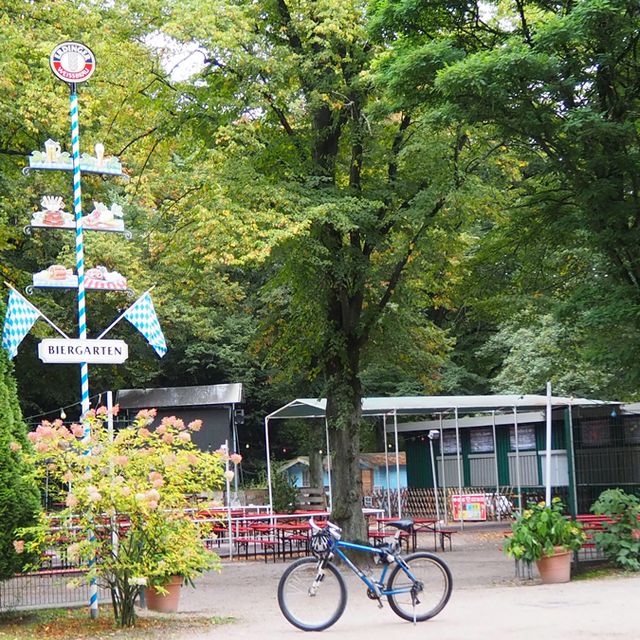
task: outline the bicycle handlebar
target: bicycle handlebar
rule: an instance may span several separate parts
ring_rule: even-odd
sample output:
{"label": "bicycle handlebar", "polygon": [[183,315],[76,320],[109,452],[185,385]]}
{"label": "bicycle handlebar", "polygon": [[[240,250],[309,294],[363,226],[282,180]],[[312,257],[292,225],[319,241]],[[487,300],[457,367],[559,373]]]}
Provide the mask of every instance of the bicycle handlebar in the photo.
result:
{"label": "bicycle handlebar", "polygon": [[309,523],[314,533],[317,533],[318,531],[327,530],[330,535],[337,540],[341,538],[342,529],[335,524],[327,520],[327,526],[323,528],[316,524],[312,515],[312,517],[309,519]]}

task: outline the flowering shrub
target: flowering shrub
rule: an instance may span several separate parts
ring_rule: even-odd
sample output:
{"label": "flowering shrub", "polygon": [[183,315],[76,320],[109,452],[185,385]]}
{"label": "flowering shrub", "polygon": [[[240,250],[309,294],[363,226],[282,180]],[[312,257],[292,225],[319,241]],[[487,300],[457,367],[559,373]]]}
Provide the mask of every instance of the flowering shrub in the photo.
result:
{"label": "flowering shrub", "polygon": [[505,550],[507,554],[515,558],[531,562],[539,560],[542,556],[553,555],[554,547],[560,546],[573,551],[578,550],[585,540],[585,535],[580,526],[565,516],[563,505],[560,499],[556,497],[548,507],[544,501],[537,503],[530,503],[528,507],[517,519],[512,525],[512,532],[505,544]]}
{"label": "flowering shrub", "polygon": [[116,621],[124,627],[135,624],[134,600],[145,586],[156,586],[160,592],[170,576],[179,575],[189,582],[201,572],[220,566],[218,557],[204,546],[203,539],[208,533],[205,525],[195,523],[188,517],[196,495],[219,488],[224,482],[225,461],[220,453],[201,452],[192,442],[191,433],[202,428],[199,420],[186,425],[176,417],[164,418],[154,430],[150,426],[156,416],[154,409],[140,411],[132,424],[113,433],[107,429],[107,410],[89,411],[84,425],[74,424],[67,428],[61,421],[44,422],[28,436],[33,444],[35,461],[42,472],[46,470],[62,489],[65,507],[52,518],[44,514],[37,525],[21,530],[25,550],[41,552],[52,546],[64,545],[68,559],[91,563],[88,579],[95,577],[111,591]]}

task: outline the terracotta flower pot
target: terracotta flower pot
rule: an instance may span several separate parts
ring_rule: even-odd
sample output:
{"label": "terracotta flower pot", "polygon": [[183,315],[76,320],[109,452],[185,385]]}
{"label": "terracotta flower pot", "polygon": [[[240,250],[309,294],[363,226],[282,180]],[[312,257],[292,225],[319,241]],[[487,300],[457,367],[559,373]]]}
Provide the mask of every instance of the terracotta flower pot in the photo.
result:
{"label": "terracotta flower pot", "polygon": [[145,588],[145,601],[146,607],[150,610],[166,613],[173,613],[177,612],[178,608],[181,588],[183,580],[181,576],[172,576],[167,583],[163,585],[168,593],[164,594],[159,593],[154,587],[149,587]]}
{"label": "terracotta flower pot", "polygon": [[554,547],[554,555],[544,556],[536,562],[541,579],[544,584],[565,583],[570,581],[571,573],[571,552],[562,547]]}

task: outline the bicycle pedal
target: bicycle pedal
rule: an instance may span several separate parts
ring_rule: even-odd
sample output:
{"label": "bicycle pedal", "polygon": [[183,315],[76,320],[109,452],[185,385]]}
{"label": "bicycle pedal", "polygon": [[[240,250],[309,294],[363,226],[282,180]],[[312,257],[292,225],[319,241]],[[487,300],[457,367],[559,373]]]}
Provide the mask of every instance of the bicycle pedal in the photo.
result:
{"label": "bicycle pedal", "polygon": [[381,609],[383,608],[383,604],[381,600],[379,598],[378,601],[378,608]]}

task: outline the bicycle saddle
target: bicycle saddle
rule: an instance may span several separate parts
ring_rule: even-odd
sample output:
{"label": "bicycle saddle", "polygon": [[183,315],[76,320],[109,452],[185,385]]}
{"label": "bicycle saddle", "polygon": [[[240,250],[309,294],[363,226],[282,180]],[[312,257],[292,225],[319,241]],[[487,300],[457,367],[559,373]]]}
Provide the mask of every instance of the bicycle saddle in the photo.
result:
{"label": "bicycle saddle", "polygon": [[401,519],[403,520],[389,521],[385,522],[385,525],[395,527],[406,532],[410,532],[413,528],[414,522],[410,519]]}

